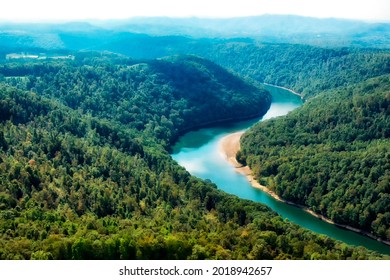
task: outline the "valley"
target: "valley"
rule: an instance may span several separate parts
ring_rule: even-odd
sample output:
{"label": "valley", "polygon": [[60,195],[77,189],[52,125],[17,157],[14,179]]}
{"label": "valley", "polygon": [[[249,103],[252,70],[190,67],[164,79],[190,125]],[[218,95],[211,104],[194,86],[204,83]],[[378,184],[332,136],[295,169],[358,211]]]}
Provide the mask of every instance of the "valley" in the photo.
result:
{"label": "valley", "polygon": [[[362,230],[384,241],[390,241],[389,89],[390,55],[388,40],[388,25],[334,20],[323,21],[327,26],[315,27],[316,19],[282,16],[222,20],[186,21],[168,21],[162,26],[161,19],[139,22],[102,22],[51,24],[1,24],[0,32],[0,259],[264,259],[389,259],[389,246],[358,234],[338,228],[309,215],[300,209],[279,201],[254,188],[221,155],[217,146],[222,136],[244,130],[236,160],[252,170],[254,179],[283,199],[300,205],[334,222]],[[279,22],[273,29],[254,31],[256,23]],[[304,29],[290,28],[284,33],[278,26],[282,21]],[[237,33],[237,29],[245,27],[249,33]]]}

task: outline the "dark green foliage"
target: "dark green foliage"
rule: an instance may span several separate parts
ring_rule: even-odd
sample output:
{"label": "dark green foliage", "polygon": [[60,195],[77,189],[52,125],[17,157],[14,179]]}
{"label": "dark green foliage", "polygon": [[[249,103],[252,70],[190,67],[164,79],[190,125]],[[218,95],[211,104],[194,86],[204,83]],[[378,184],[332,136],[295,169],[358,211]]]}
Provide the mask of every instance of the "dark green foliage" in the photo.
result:
{"label": "dark green foliage", "polygon": [[366,79],[389,73],[390,69],[390,55],[388,50],[382,50],[355,48],[328,48],[295,44],[275,44],[259,42],[252,39],[197,39],[182,39],[178,44],[161,44],[165,37],[152,37],[136,46],[136,41],[125,41],[113,44],[114,51],[134,57],[150,57],[151,52],[139,53],[143,45],[161,45],[160,52],[166,55],[170,55],[178,53],[188,53],[195,54],[208,59],[245,77],[249,77],[254,80],[287,87],[301,93],[304,98],[310,98],[325,90],[360,82]]}
{"label": "dark green foliage", "polygon": [[[361,248],[355,248],[316,234],[285,221],[265,206],[231,196],[217,190],[213,184],[193,177],[173,161],[164,147],[179,128],[188,128],[194,125],[191,118],[185,117],[200,97],[193,90],[182,92],[182,70],[188,75],[204,74],[199,77],[186,77],[197,86],[205,83],[210,90],[198,89],[223,107],[227,102],[246,107],[248,90],[253,88],[208,62],[195,58],[167,60],[136,64],[126,59],[104,56],[92,57],[86,54],[83,61],[42,63],[44,70],[39,77],[28,71],[28,76],[6,77],[6,82],[30,91],[25,91],[1,84],[0,89],[1,114],[0,127],[0,217],[0,259],[265,259],[373,259],[385,257]],[[24,71],[23,64],[7,65],[16,76]],[[210,115],[210,121],[220,121],[225,115],[212,116],[209,112],[198,111],[200,115]],[[264,94],[261,90],[256,90],[250,100]],[[131,115],[125,122],[122,110]],[[220,83],[223,91],[215,88],[214,82]],[[268,104],[259,97],[258,104]],[[204,119],[195,124],[202,126]]]}
{"label": "dark green foliage", "polygon": [[279,195],[286,199],[306,206],[338,223],[350,225],[372,233],[384,239],[390,239],[389,201],[390,197],[390,149],[390,76],[386,75],[355,85],[324,93],[310,100],[303,106],[286,117],[265,122],[254,127],[243,137],[240,159],[245,161],[254,171],[257,176]]}
{"label": "dark green foliage", "polygon": [[261,44],[237,42],[214,45],[211,51],[203,55],[225,67],[243,75],[259,81],[286,87],[293,89],[298,92],[302,93],[303,97],[308,98],[318,94],[322,91],[363,81],[368,78],[379,76],[390,72],[390,53],[386,50],[374,50],[342,48],[338,49],[324,48],[301,45],[293,45]]}
{"label": "dark green foliage", "polygon": [[[77,58],[76,62],[38,63],[23,64],[17,63],[4,65],[1,73],[6,76],[12,76],[7,82],[23,89],[37,92],[41,96],[58,99],[70,108],[81,110],[85,113],[89,113],[96,117],[109,119],[147,133],[165,142],[171,142],[176,139],[179,134],[194,128],[219,122],[243,119],[264,115],[269,108],[270,98],[266,91],[242,81],[216,64],[194,56],[178,57],[153,61],[137,62],[118,56],[103,55],[99,57],[90,57],[86,54],[80,53]],[[98,133],[108,134],[108,124],[105,128],[101,127],[96,128]],[[77,127],[76,124],[70,124],[68,128]]]}

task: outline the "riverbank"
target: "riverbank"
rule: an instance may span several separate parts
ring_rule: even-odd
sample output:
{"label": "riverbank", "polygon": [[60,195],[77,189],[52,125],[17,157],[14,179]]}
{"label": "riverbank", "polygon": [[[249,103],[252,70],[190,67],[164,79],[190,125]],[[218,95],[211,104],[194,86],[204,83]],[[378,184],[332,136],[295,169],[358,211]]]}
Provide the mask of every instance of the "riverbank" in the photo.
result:
{"label": "riverbank", "polygon": [[282,89],[287,91],[295,95],[299,96],[302,100],[304,99],[302,95],[302,94],[299,93],[289,88],[283,87],[284,86],[279,86],[267,83],[264,82],[263,84],[267,86],[269,86]]}
{"label": "riverbank", "polygon": [[244,175],[248,180],[252,186],[263,191],[267,193],[275,199],[284,203],[295,206],[300,208],[304,211],[328,223],[369,237],[390,246],[390,242],[380,239],[368,232],[346,225],[336,223],[328,218],[313,211],[305,206],[288,201],[279,196],[274,192],[256,181],[249,166],[244,166],[236,161],[236,155],[240,148],[240,139],[244,131],[234,133],[230,134],[222,138],[219,143],[219,151],[229,163],[235,167],[236,171]]}

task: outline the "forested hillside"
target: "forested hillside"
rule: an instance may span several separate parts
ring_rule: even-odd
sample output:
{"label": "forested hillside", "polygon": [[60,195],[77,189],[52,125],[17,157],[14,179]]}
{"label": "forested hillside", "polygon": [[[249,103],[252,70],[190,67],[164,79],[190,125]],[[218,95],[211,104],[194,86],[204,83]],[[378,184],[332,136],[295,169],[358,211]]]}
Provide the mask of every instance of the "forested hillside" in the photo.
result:
{"label": "forested hillside", "polygon": [[142,57],[152,58],[159,55],[171,55],[176,53],[187,54],[195,54],[208,59],[243,76],[248,77],[259,82],[264,82],[290,88],[302,94],[304,98],[309,98],[325,90],[360,82],[366,79],[390,73],[390,55],[388,50],[349,48],[332,48],[292,44],[279,44],[261,43],[255,40],[246,38],[224,39],[191,39],[183,37],[146,37],[123,39],[103,46],[102,49],[110,49],[116,52],[135,57],[144,58]]}
{"label": "forested hillside", "polygon": [[245,119],[264,115],[268,109],[271,101],[270,96],[265,90],[243,81],[212,62],[193,56],[180,56],[148,61],[135,61],[121,56],[105,55],[93,56],[87,53],[79,53],[75,61],[11,63],[5,64],[0,67],[0,72],[9,84],[14,85],[21,89],[35,92],[45,97],[56,98],[72,109],[78,109],[95,117],[110,119],[126,125],[170,144],[177,136],[190,129],[219,122]]}
{"label": "forested hillside", "polygon": [[[133,30],[131,26],[121,25],[116,26],[114,30],[106,29],[89,24],[82,24],[70,23],[50,28],[44,25],[32,26],[7,26],[0,29],[0,60],[13,52],[37,55],[42,53],[48,56],[59,54],[64,55],[68,54],[70,50],[87,50],[109,51],[122,54],[135,59],[155,59],[160,57],[178,55],[196,55],[210,60],[242,76],[248,77],[254,80],[287,87],[301,93],[306,98],[316,95],[322,91],[352,84],[390,72],[390,55],[387,49],[382,48],[359,48],[350,43],[336,47],[331,44],[316,44],[312,45],[294,44],[294,40],[286,34],[289,40],[283,43],[262,37],[255,36],[251,33],[238,37],[237,33],[224,37],[205,36],[193,37],[189,36],[191,27],[187,32],[171,33],[167,34],[161,31],[165,28],[161,23],[159,28],[151,30],[141,28],[138,32],[149,32],[148,34],[132,33],[127,30]],[[379,38],[387,38],[389,25],[371,25],[373,29],[366,30],[368,36],[373,47],[377,47],[379,43]],[[237,20],[237,24],[253,25],[253,18],[248,21]],[[345,34],[339,34],[331,40],[339,41],[345,39]],[[358,28],[359,24],[355,23],[349,27],[363,32],[358,36],[365,36],[363,31]],[[308,33],[309,38],[317,38],[318,33]],[[234,27],[234,20],[225,23]],[[325,28],[335,29],[331,25]],[[166,34],[157,36],[153,33]],[[22,37],[19,29],[24,31]],[[345,22],[339,24],[351,24]]]}
{"label": "forested hillside", "polygon": [[283,44],[260,44],[244,42],[232,42],[230,43],[217,45],[209,54],[204,56],[229,69],[258,81],[273,84],[290,88],[302,94],[303,98],[309,98],[318,94],[325,90],[332,89],[341,86],[345,86],[360,82],[366,79],[390,73],[390,54],[387,50],[383,50],[340,48],[325,48],[301,45]]}
{"label": "forested hillside", "polygon": [[[50,61],[8,64],[1,67],[0,105],[0,259],[320,259],[367,259],[384,257],[365,249],[351,247],[322,235],[316,234],[285,221],[265,206],[222,193],[212,184],[193,177],[173,161],[166,150],[172,140],[181,130],[227,118],[223,109],[218,115],[210,111],[210,107],[235,106],[241,110],[239,118],[251,115],[246,106],[249,101],[258,103],[258,110],[266,109],[269,104],[268,95],[261,90],[240,80],[211,63],[194,57],[135,62],[125,57],[98,56],[94,54],[72,61]],[[194,109],[206,101],[211,104]]]}
{"label": "forested hillside", "polygon": [[358,84],[329,91],[309,100],[304,106],[285,117],[260,123],[247,132],[242,139],[242,149],[237,158],[249,165],[260,182],[287,200],[307,206],[314,211],[325,216],[338,223],[345,224],[367,231],[383,239],[390,240],[390,121],[390,75],[385,75]]}

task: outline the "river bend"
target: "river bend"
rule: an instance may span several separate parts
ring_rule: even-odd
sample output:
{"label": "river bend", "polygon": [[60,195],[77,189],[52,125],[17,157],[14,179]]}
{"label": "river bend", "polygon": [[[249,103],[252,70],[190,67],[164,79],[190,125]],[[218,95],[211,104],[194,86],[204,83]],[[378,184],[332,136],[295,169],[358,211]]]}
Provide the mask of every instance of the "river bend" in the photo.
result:
{"label": "river bend", "polygon": [[284,115],[302,105],[302,101],[300,97],[288,90],[282,88],[266,85],[267,89],[272,93],[273,101],[269,110],[263,118],[247,121],[234,123],[208,128],[201,129],[190,132],[181,137],[173,148],[172,156],[177,162],[188,170],[193,175],[204,179],[208,179],[215,183],[219,189],[242,198],[262,203],[267,205],[283,217],[301,226],[318,233],[323,234],[342,241],[350,245],[363,246],[369,249],[377,251],[381,253],[390,255],[390,247],[382,243],[365,236],[341,228],[323,221],[307,213],[303,210],[299,208],[279,201],[275,199],[268,194],[258,189],[252,187],[245,176],[237,172],[233,166],[229,164],[220,152],[218,148],[219,142],[223,137],[235,132],[246,130],[257,122]]}

